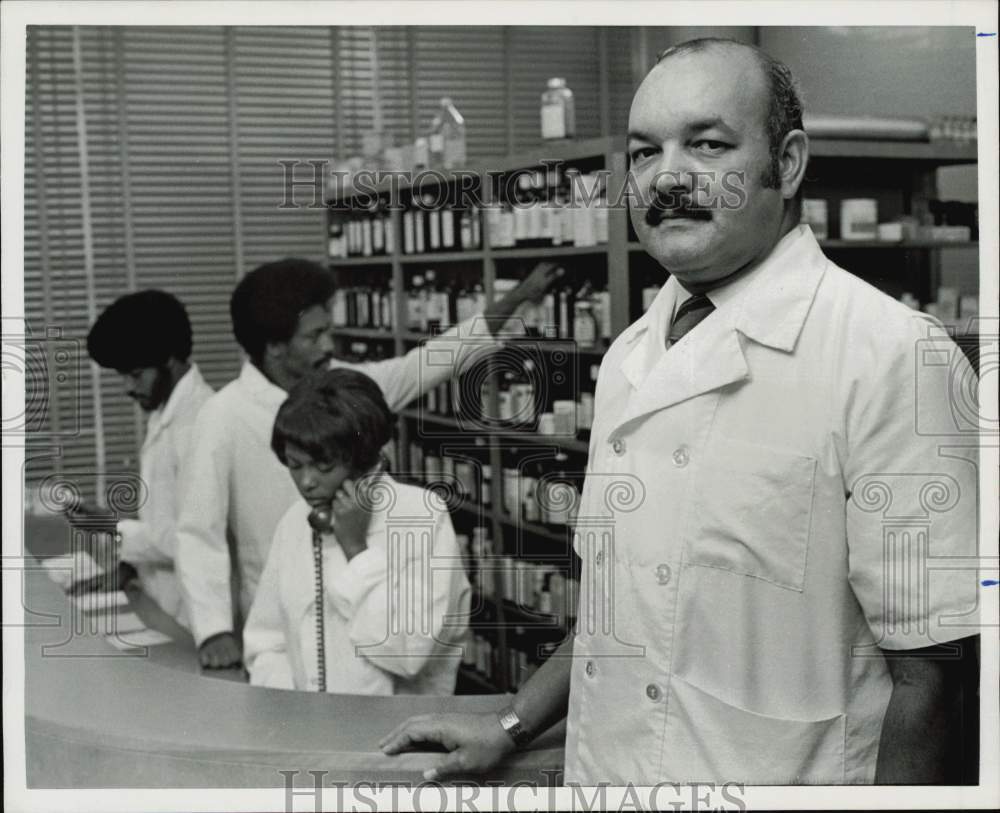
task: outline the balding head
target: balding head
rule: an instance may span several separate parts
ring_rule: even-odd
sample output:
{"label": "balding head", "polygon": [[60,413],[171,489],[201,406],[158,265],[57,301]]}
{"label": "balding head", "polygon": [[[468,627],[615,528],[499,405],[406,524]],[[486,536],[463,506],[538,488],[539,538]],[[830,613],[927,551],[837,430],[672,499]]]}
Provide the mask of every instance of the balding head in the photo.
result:
{"label": "balding head", "polygon": [[[800,220],[798,198],[808,158],[808,139],[797,125],[802,116],[793,87],[790,117],[787,104],[780,105],[779,115],[771,116],[772,100],[786,95],[781,89],[791,87],[789,74],[754,48],[727,41],[696,41],[671,49],[647,75],[634,95],[629,117],[629,167],[638,195],[630,203],[630,215],[640,243],[692,293],[711,289],[763,259]],[[779,74],[776,93],[772,75]]]}
{"label": "balding head", "polygon": [[659,54],[656,65],[660,66],[664,61],[679,55],[713,49],[731,49],[736,60],[745,65],[748,58],[759,70],[765,96],[762,101],[765,128],[767,133],[771,162],[763,181],[765,187],[776,188],[780,183],[780,152],[783,139],[791,130],[804,129],[802,120],[803,110],[799,88],[789,68],[783,63],[756,46],[725,38],[701,38],[686,41],[666,49]]}

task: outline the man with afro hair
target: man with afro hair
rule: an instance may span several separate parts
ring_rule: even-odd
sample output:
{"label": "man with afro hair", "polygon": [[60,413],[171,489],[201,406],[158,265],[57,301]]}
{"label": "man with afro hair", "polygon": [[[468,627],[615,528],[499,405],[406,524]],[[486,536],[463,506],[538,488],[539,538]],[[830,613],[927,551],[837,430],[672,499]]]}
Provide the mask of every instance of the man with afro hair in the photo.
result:
{"label": "man with afro hair", "polygon": [[[97,319],[87,337],[88,354],[99,366],[119,372],[126,395],[134,400],[148,416],[147,429],[140,455],[140,472],[149,496],[139,509],[139,518],[118,520],[115,531],[120,542],[118,571],[77,586],[78,591],[98,587],[109,589],[118,588],[137,575],[144,591],[164,610],[186,627],[187,617],[174,569],[177,521],[180,507],[181,466],[188,456],[192,429],[196,416],[212,392],[190,358],[193,346],[191,325],[183,304],[171,294],[158,290],[143,290],[117,298]],[[70,518],[92,513],[95,509],[80,505]]]}

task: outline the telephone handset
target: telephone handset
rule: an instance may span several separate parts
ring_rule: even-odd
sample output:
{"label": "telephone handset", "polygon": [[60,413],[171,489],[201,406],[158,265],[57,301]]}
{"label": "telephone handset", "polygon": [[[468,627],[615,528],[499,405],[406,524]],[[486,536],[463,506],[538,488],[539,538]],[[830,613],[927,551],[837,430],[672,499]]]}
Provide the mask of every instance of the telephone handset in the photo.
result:
{"label": "telephone handset", "polygon": [[[326,692],[326,668],[325,645],[323,570],[322,535],[333,531],[333,509],[331,503],[314,508],[307,517],[312,533],[315,580],[315,599],[318,671],[318,692]],[[371,470],[362,474],[376,474],[389,468],[387,459],[383,456]]]}
{"label": "telephone handset", "polygon": [[312,510],[309,515],[308,520],[310,526],[314,532],[325,533],[330,533],[333,528],[333,514],[332,505],[323,505]]}

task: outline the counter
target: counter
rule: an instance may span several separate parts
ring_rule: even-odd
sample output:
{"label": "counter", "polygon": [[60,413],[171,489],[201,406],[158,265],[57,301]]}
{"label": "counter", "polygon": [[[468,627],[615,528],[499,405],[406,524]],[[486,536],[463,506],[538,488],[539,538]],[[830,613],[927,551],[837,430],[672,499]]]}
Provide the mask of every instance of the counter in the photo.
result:
{"label": "counter", "polygon": [[[121,653],[91,629],[72,635],[75,609],[65,594],[31,558],[24,574],[25,638],[25,721],[27,784],[29,788],[89,788],[281,787],[287,781],[279,771],[298,771],[294,784],[312,788],[314,780],[308,771],[325,771],[324,784],[359,781],[420,783],[423,771],[440,760],[440,754],[412,753],[388,758],[376,747],[379,739],[411,715],[444,711],[482,711],[500,708],[508,699],[497,695],[444,697],[324,695],[257,688],[245,684],[235,670],[219,675],[200,672],[192,638],[137,590],[129,593],[130,606],[148,626],[168,633],[175,641],[136,653]],[[496,774],[482,779],[552,783],[553,772],[562,770],[564,729],[561,724],[538,738],[529,750],[514,755]],[[38,559],[66,549],[71,531],[60,517],[27,517],[25,525],[26,547]]]}

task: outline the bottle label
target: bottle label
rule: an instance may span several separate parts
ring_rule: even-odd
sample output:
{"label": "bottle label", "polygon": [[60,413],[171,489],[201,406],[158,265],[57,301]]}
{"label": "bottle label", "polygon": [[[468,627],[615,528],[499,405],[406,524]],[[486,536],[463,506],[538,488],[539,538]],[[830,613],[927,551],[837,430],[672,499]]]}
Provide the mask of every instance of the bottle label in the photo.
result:
{"label": "bottle label", "polygon": [[529,383],[519,383],[512,387],[513,400],[512,407],[512,415],[513,419],[520,423],[530,424],[534,422],[535,414],[535,410],[533,386]]}
{"label": "bottle label", "polygon": [[586,309],[578,307],[575,315],[573,336],[578,345],[582,347],[590,347],[595,344],[597,335],[597,326],[593,315]]}
{"label": "bottle label", "polygon": [[547,103],[542,105],[541,110],[541,117],[542,139],[560,139],[566,137],[566,126],[565,105],[560,101]]}
{"label": "bottle label", "polygon": [[594,405],[594,396],[590,393],[581,393],[578,410],[578,418],[579,428],[588,430],[592,428],[593,423]]}
{"label": "bottle label", "polygon": [[443,147],[443,163],[445,169],[452,169],[464,165],[466,161],[466,149],[464,137],[458,134],[452,134],[449,138],[445,139]]}
{"label": "bottle label", "polygon": [[603,244],[608,242],[609,230],[607,202],[602,199],[597,201],[593,211],[594,213],[594,235],[597,243]]}
{"label": "bottle label", "polygon": [[528,215],[527,230],[527,238],[531,240],[536,240],[542,238],[542,207],[538,201],[532,203],[527,211]]}
{"label": "bottle label", "polygon": [[504,390],[498,393],[498,401],[499,419],[503,421],[509,421],[512,416],[512,399],[510,390]]}
{"label": "bottle label", "polygon": [[363,224],[362,233],[362,256],[371,256],[373,252],[372,221],[366,219]]}
{"label": "bottle label", "polygon": [[430,250],[438,250],[441,245],[441,236],[440,231],[441,219],[440,221],[441,213],[437,210],[433,210],[428,213],[429,225],[429,246]]}
{"label": "bottle label", "polygon": [[553,221],[553,210],[544,204],[538,207],[539,229],[538,237],[548,242],[552,242],[554,236]]}
{"label": "bottle label", "polygon": [[443,248],[453,248],[455,244],[454,215],[450,209],[445,209],[440,212],[441,222],[441,242]]}
{"label": "bottle label", "polygon": [[418,210],[414,212],[414,227],[415,249],[415,253],[421,253],[425,251],[424,228],[424,213]]}
{"label": "bottle label", "polygon": [[520,204],[513,209],[514,231],[513,238],[515,242],[528,239],[530,231],[530,224],[531,210]]}
{"label": "bottle label", "polygon": [[414,215],[414,211],[406,211],[403,216],[404,224],[404,253],[410,254],[414,252],[415,248]]}
{"label": "bottle label", "polygon": [[451,300],[448,291],[443,291],[438,293],[439,303],[438,307],[441,329],[447,329],[451,324],[450,316],[451,306]]}
{"label": "bottle label", "polygon": [[470,248],[477,249],[481,245],[480,224],[480,216],[478,210],[473,209],[470,216],[472,230],[471,239],[471,244]]}
{"label": "bottle label", "polygon": [[384,228],[385,238],[384,245],[386,253],[393,253],[395,250],[395,237],[393,227],[393,221],[389,218],[384,219]]}
{"label": "bottle label", "polygon": [[530,477],[524,477],[522,483],[524,493],[522,501],[524,518],[526,522],[536,523],[540,521],[540,516],[536,493],[537,483],[537,479]]}

